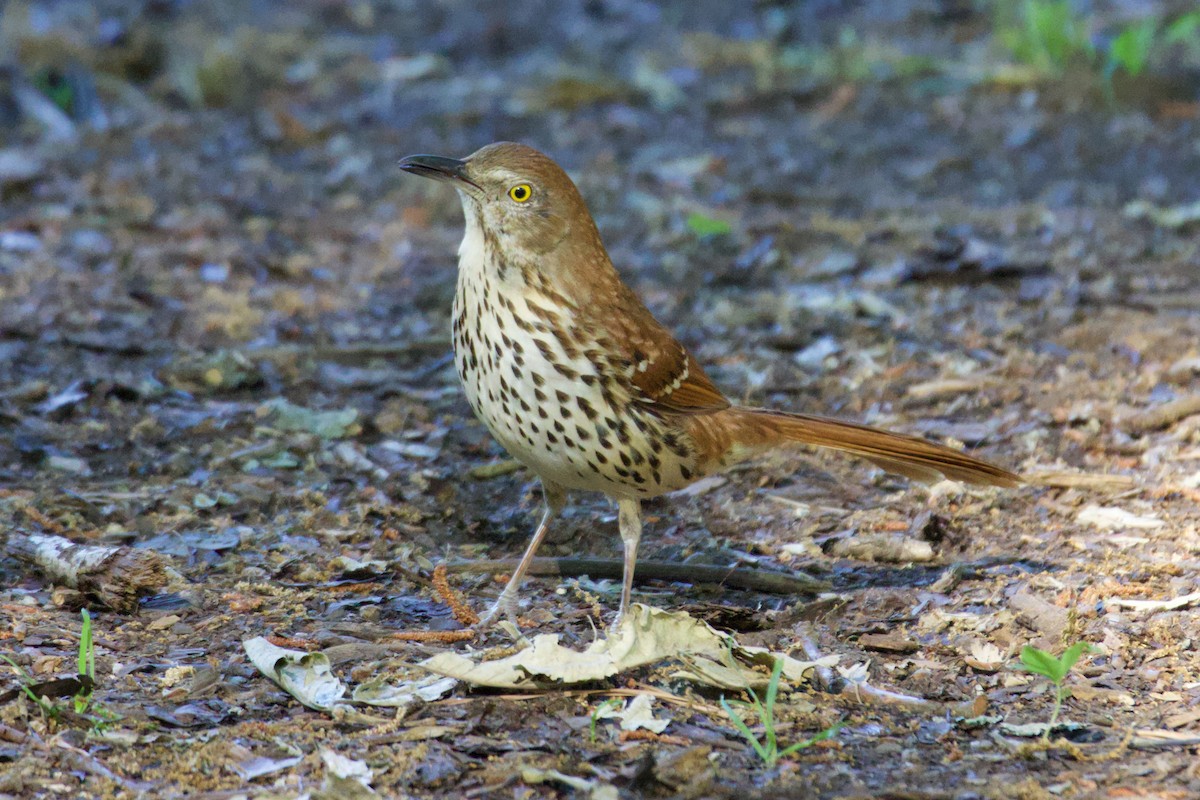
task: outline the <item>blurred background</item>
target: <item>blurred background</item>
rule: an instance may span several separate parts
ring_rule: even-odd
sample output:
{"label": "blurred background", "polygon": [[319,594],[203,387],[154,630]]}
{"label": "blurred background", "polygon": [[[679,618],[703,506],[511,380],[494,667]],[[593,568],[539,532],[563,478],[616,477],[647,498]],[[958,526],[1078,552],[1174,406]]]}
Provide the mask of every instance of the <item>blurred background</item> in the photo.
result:
{"label": "blurred background", "polygon": [[[815,570],[845,594],[811,616],[794,597],[665,582],[638,585],[637,596],[791,648],[803,619],[826,651],[883,667],[882,684],[945,703],[921,723],[902,707],[809,704],[792,736],[859,714],[843,750],[817,748],[790,773],[795,796],[967,786],[982,796],[1049,796],[1028,780],[1086,794],[1103,783],[1138,796],[1156,780],[1197,797],[1196,759],[1185,749],[1125,753],[1131,726],[1195,726],[1198,620],[1192,612],[1138,618],[1106,605],[1108,597],[1174,598],[1196,590],[1200,500],[1200,11],[1193,0],[889,0],[785,2],[269,0],[0,0],[0,528],[9,544],[34,531],[169,553],[174,581],[135,616],[99,619],[103,704],[150,734],[136,748],[72,739],[173,794],[241,788],[251,755],[312,752],[331,729],[306,724],[244,660],[239,641],[271,631],[290,647],[388,645],[340,656],[356,681],[395,665],[394,630],[456,627],[426,577],[434,562],[519,555],[540,505],[536,485],[472,419],[449,360],[449,316],[462,218],[454,192],[395,169],[408,153],[463,156],[496,139],[520,140],[552,155],[577,179],[618,268],[734,399],[843,416],[957,442],[1010,468],[1055,475],[1036,488],[946,499],[935,511],[905,483],[849,459],[784,451],[649,505],[645,558]],[[559,696],[519,700],[463,695],[462,704],[430,704],[420,713],[453,725],[414,742],[360,726],[344,738],[384,771],[391,794],[513,787],[524,763],[608,765],[632,782],[711,780],[707,751],[652,779],[636,745],[583,741],[589,709]],[[1090,730],[1098,757],[1064,777],[1064,756],[1020,758],[988,728],[949,734],[952,702],[979,719],[1044,719],[1047,695],[1001,664],[1032,637],[1054,653],[1067,642],[1070,635],[1107,648],[1088,662]],[[80,598],[7,555],[0,559],[0,640],[11,637],[16,661],[42,678],[73,662]],[[539,578],[526,591],[532,624],[586,642],[615,600],[612,584]],[[617,554],[614,514],[599,497],[580,497],[540,551],[546,555]],[[747,797],[761,775],[717,717],[670,730],[720,749],[726,795],[699,784],[685,795]],[[85,773],[41,751],[1,746],[0,757],[48,786]],[[499,590],[488,574],[453,578],[479,608]],[[183,665],[213,680],[166,694],[166,669]],[[314,786],[315,756],[289,773],[290,787]],[[928,585],[959,558],[976,567]],[[865,631],[896,639],[864,653]],[[1045,615],[1019,618],[1035,594]]]}

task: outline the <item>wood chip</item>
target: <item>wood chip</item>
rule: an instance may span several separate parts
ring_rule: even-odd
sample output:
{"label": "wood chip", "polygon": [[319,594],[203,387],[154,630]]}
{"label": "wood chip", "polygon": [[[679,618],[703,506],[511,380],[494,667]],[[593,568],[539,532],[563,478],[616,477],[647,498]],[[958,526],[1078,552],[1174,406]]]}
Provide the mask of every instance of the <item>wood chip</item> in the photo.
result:
{"label": "wood chip", "polygon": [[1124,427],[1127,431],[1137,434],[1145,433],[1167,427],[1182,419],[1200,413],[1200,394],[1182,397],[1127,417],[1124,422]]}
{"label": "wood chip", "polygon": [[1068,489],[1082,489],[1101,492],[1119,492],[1128,490],[1137,486],[1137,481],[1133,476],[1092,473],[1076,473],[1060,471],[1024,473],[1023,477],[1028,484]]}
{"label": "wood chip", "polygon": [[975,392],[985,387],[997,384],[994,378],[964,378],[936,380],[911,385],[906,390],[906,395],[911,398],[924,399]]}
{"label": "wood chip", "polygon": [[1055,641],[1060,641],[1068,623],[1068,614],[1067,610],[1046,601],[1029,591],[1028,587],[1023,587],[1009,599],[1009,607],[1021,621],[1039,631]]}
{"label": "wood chip", "polygon": [[919,643],[896,634],[872,634],[868,633],[861,636],[857,641],[863,649],[902,654],[915,652],[920,649]]}

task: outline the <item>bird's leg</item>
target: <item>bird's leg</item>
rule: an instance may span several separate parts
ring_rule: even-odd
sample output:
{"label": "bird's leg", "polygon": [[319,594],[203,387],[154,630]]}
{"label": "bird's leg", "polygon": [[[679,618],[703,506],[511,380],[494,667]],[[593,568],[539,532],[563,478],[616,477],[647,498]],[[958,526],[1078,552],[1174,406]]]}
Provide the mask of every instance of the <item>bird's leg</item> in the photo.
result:
{"label": "bird's leg", "polygon": [[626,498],[618,501],[618,511],[619,531],[624,545],[624,561],[622,593],[618,614],[611,628],[616,630],[624,619],[629,607],[639,541],[642,529],[640,500]]}
{"label": "bird's leg", "polygon": [[516,626],[517,623],[517,600],[519,589],[525,574],[550,524],[558,515],[566,504],[566,490],[559,486],[542,480],[545,509],[536,530],[519,563],[496,602],[474,627],[479,630],[490,626],[501,613]]}

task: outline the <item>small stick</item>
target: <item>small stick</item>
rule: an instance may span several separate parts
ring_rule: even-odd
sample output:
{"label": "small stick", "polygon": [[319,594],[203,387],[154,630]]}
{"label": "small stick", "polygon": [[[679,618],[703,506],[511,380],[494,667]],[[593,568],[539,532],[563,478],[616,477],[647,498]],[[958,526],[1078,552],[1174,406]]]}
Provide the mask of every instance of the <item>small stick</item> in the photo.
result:
{"label": "small stick", "polygon": [[682,737],[657,733],[648,730],[640,729],[626,730],[621,731],[618,737],[618,741],[623,743],[631,741],[641,741],[683,746],[689,745],[691,741]]}
{"label": "small stick", "polygon": [[133,613],[139,608],[139,598],[154,593],[168,582],[164,557],[151,550],[136,550],[122,546],[106,546],[78,544],[61,536],[17,531],[10,535],[6,548],[8,554],[38,568],[51,582],[80,590],[118,613]]}
{"label": "small stick", "polygon": [[1132,415],[1125,419],[1124,426],[1130,433],[1140,434],[1164,428],[1186,417],[1200,413],[1200,394],[1187,396],[1162,404]]}
{"label": "small stick", "polygon": [[[791,573],[656,561],[638,561],[635,576],[636,581],[661,580],[691,583],[711,583],[730,587],[777,594],[816,594],[831,589],[828,583],[802,573]],[[529,568],[528,575],[572,577],[588,575],[594,578],[620,579],[623,574],[623,562],[618,559],[586,558],[535,558]],[[448,562],[445,566],[448,572],[463,573],[511,573],[519,563],[514,559]]]}
{"label": "small stick", "polygon": [[466,630],[444,631],[400,631],[389,634],[388,639],[403,641],[450,643],[473,639],[476,635],[476,631],[472,629]]}

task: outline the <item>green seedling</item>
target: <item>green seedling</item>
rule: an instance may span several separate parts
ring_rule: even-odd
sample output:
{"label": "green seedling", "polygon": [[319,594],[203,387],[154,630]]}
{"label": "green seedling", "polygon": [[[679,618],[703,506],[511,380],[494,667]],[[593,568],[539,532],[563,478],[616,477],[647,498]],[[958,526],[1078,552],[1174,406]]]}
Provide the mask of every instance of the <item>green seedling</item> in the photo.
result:
{"label": "green seedling", "polygon": [[57,716],[58,709],[54,705],[43,698],[34,691],[32,687],[37,683],[31,674],[7,655],[0,654],[0,658],[14,668],[18,673],[20,681],[20,689],[48,716],[52,717]]}
{"label": "green seedling", "polygon": [[53,698],[68,696],[73,698],[75,712],[82,715],[89,709],[95,685],[95,666],[91,619],[88,611],[82,610],[83,624],[77,661],[78,675],[72,678],[62,678],[46,681],[38,681],[8,655],[0,655],[1,659],[18,671],[21,691],[34,702],[47,717],[58,719],[62,713]]}
{"label": "green seedling", "polygon": [[1156,42],[1158,27],[1158,20],[1146,19],[1125,28],[1114,39],[1109,50],[1106,76],[1110,81],[1113,74],[1120,68],[1132,77],[1137,77],[1144,71]]}
{"label": "green seedling", "polygon": [[1021,668],[1045,677],[1051,681],[1055,688],[1055,704],[1050,719],[1042,738],[1048,740],[1051,732],[1058,721],[1063,702],[1071,693],[1069,688],[1065,686],[1065,680],[1072,668],[1085,652],[1091,652],[1096,649],[1088,643],[1077,642],[1066,649],[1062,655],[1056,658],[1046,651],[1030,646],[1025,646],[1020,653]]}
{"label": "green seedling", "polygon": [[1075,15],[1070,0],[1025,0],[1018,8],[1015,19],[1009,16],[1000,23],[999,37],[1017,59],[1044,73],[1062,75],[1071,64],[1078,62],[1089,62],[1095,57],[1087,21]]}
{"label": "green seedling", "polygon": [[727,221],[707,216],[698,212],[693,212],[686,218],[686,226],[696,235],[703,238],[729,234],[732,230],[732,225]]}
{"label": "green seedling", "polygon": [[1184,45],[1193,51],[1200,49],[1200,11],[1193,11],[1179,17],[1165,27],[1163,34],[1163,43],[1168,46],[1178,44]]}
{"label": "green seedling", "polygon": [[81,689],[74,697],[74,706],[76,713],[81,714],[87,711],[91,701],[95,683],[95,667],[94,646],[92,634],[92,621],[88,609],[81,609],[82,628],[77,660],[77,672],[79,676],[86,676],[87,680],[81,680]]}
{"label": "green seedling", "polygon": [[1152,57],[1173,46],[1182,45],[1193,51],[1200,49],[1200,10],[1182,15],[1166,25],[1161,25],[1159,19],[1149,18],[1128,25],[1115,37],[1110,47],[1105,72],[1106,81],[1110,83],[1116,72],[1120,70],[1135,78],[1142,74]]}
{"label": "green seedling", "polygon": [[761,701],[751,689],[747,689],[751,699],[750,703],[739,702],[738,704],[752,708],[764,730],[762,741],[758,737],[724,697],[719,702],[734,725],[752,747],[767,768],[774,768],[779,760],[788,757],[821,741],[829,739],[843,727],[843,723],[837,723],[810,738],[780,749],[775,728],[774,709],[783,668],[783,658],[776,658],[764,697]]}
{"label": "green seedling", "polygon": [[617,698],[610,698],[596,706],[591,715],[589,729],[589,742],[594,744],[596,740],[597,728],[598,722],[602,714],[607,710],[615,707],[621,704],[621,700]]}

